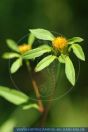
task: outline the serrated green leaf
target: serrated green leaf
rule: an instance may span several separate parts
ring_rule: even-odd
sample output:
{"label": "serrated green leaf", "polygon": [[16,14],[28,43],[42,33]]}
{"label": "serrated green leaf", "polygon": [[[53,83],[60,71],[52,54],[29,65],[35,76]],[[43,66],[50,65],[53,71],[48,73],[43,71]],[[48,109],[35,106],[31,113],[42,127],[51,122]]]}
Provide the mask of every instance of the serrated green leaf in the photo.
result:
{"label": "serrated green leaf", "polygon": [[48,40],[52,41],[54,38],[53,34],[49,31],[44,29],[30,29],[30,31],[36,38],[44,40]]}
{"label": "serrated green leaf", "polygon": [[73,44],[77,42],[82,42],[84,40],[82,38],[78,37],[74,37],[68,40],[68,44]]}
{"label": "serrated green leaf", "polygon": [[59,62],[61,63],[65,63],[65,61],[66,55],[61,54],[58,58]]}
{"label": "serrated green leaf", "polygon": [[22,58],[17,59],[11,66],[11,70],[10,68],[12,74],[16,72],[22,65]]}
{"label": "serrated green leaf", "polygon": [[56,58],[56,56],[50,55],[46,57],[39,62],[36,67],[35,70],[37,72],[42,70],[51,64]]}
{"label": "serrated green leaf", "polygon": [[44,46],[41,46],[37,48],[31,50],[23,54],[23,58],[26,59],[35,59],[35,58],[40,56],[44,54],[44,53],[51,52],[51,50],[52,50],[50,46],[46,45],[42,45]]}
{"label": "serrated green leaf", "polygon": [[72,62],[70,58],[67,56],[65,59],[65,72],[66,76],[70,83],[74,86],[75,84],[75,70]]}
{"label": "serrated green leaf", "polygon": [[19,54],[12,52],[7,52],[5,53],[1,56],[5,59],[10,59],[15,58],[21,56]]}
{"label": "serrated green leaf", "polygon": [[36,104],[32,104],[28,103],[30,104],[24,105],[22,106],[23,110],[31,109],[32,108],[39,109],[39,106]]}
{"label": "serrated green leaf", "polygon": [[0,86],[0,96],[4,98],[8,101],[16,105],[19,105],[25,103],[29,100],[29,97],[25,94],[17,90],[8,88],[9,87]]}
{"label": "serrated green leaf", "polygon": [[7,39],[6,42],[9,48],[17,52],[19,52],[18,47],[16,42],[10,39]]}
{"label": "serrated green leaf", "polygon": [[28,44],[31,45],[32,45],[35,39],[34,35],[31,33],[30,34],[28,38]]}
{"label": "serrated green leaf", "polygon": [[74,44],[70,47],[72,47],[73,51],[74,54],[80,59],[84,61],[85,61],[85,56],[81,46],[77,44]]}

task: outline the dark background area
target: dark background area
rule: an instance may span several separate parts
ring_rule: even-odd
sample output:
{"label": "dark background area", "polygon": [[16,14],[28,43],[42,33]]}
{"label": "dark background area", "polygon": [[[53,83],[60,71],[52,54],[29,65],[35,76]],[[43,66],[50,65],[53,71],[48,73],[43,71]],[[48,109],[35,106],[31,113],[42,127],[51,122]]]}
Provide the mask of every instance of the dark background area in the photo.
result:
{"label": "dark background area", "polygon": [[[48,29],[48,30],[62,34],[68,38],[74,37],[75,36],[79,36],[83,38],[84,42],[81,44],[84,50],[86,58],[86,62],[80,62],[81,66],[81,68],[79,78],[76,85],[69,95],[68,95],[61,100],[55,102],[53,110],[51,110],[51,117],[49,121],[47,121],[47,126],[80,126],[78,127],[84,126],[88,127],[88,65],[87,61],[88,55],[88,7],[88,1],[86,0],[79,0],[81,1],[73,0],[0,0],[0,85],[8,86],[14,87],[10,79],[8,69],[8,61],[3,60],[1,57],[2,53],[8,50],[5,40],[8,38],[11,38],[17,41],[30,31],[28,31],[28,29],[37,28],[41,28]],[[13,111],[14,107],[14,106],[1,98],[0,99],[0,112],[1,124],[3,124],[5,120],[7,120],[9,116],[9,114]],[[57,117],[57,114],[54,113],[59,113]]]}

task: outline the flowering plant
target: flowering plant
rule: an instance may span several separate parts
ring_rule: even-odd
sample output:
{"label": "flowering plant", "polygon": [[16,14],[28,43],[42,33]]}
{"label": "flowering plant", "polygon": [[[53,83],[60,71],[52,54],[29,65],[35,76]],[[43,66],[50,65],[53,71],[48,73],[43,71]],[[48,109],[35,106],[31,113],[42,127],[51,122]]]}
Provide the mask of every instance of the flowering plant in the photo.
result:
{"label": "flowering plant", "polygon": [[[31,51],[25,52],[27,53],[23,54],[23,58],[26,59],[30,59],[41,56],[43,54],[47,52],[50,53],[44,57],[37,65],[35,68],[36,73],[37,72],[42,70],[48,66],[56,59],[58,60],[58,63],[64,63],[65,65],[65,72],[66,76],[70,83],[74,86],[75,84],[75,69],[73,65],[72,61],[69,56],[70,56],[70,53],[73,49],[73,52],[79,60],[85,61],[85,56],[81,46],[78,43],[83,41],[83,39],[79,37],[74,37],[70,39],[66,39],[66,38],[61,36],[57,37],[55,37],[52,33],[47,30],[41,29],[34,29],[29,31],[38,39],[45,40],[52,42],[50,44],[50,46],[47,42],[47,46],[44,44],[42,45],[46,47],[46,52],[43,52],[44,49],[38,50],[35,49]],[[35,53],[35,57],[34,55]]]}
{"label": "flowering plant", "polygon": [[[58,61],[56,62],[63,64],[61,65],[65,65],[65,73],[67,78],[70,83],[74,86],[76,81],[75,76],[75,69],[72,60],[70,56],[70,54],[73,50],[74,56],[75,54],[77,58],[83,61],[85,61],[85,56],[81,46],[78,44],[83,41],[83,39],[79,37],[75,37],[68,39],[62,36],[57,36],[55,37],[50,31],[43,29],[31,29],[30,32],[30,34],[28,38],[28,42],[27,44],[25,43],[21,45],[19,45],[14,41],[10,39],[7,39],[7,44],[10,49],[14,51],[12,52],[7,52],[2,55],[3,58],[6,59],[11,59],[15,58],[16,59],[11,66],[10,70],[12,74],[18,71],[19,69],[23,64],[22,62],[25,61],[26,64],[29,72],[30,72],[31,80],[34,90],[36,97],[38,100],[38,104],[36,103],[31,102],[31,100],[29,96],[22,92],[17,90],[8,88],[6,87],[0,86],[0,96],[1,96],[12,103],[16,105],[21,105],[23,109],[27,109],[32,108],[38,109],[40,112],[44,112],[44,106],[42,102],[41,96],[36,82],[33,76],[33,72],[38,72],[49,66],[50,64],[56,60]],[[34,69],[34,71],[32,71],[32,68],[30,64],[30,60],[32,60],[34,63],[36,58],[38,58],[40,57],[41,59],[37,64]],[[44,41],[41,41],[41,45],[36,47],[37,48],[33,48],[33,46],[35,39],[39,39]]]}

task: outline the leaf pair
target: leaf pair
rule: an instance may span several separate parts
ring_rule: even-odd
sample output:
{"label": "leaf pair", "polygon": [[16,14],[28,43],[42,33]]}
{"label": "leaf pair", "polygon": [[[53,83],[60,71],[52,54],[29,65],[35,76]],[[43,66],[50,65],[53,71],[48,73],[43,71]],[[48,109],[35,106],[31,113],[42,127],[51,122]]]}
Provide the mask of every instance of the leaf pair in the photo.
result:
{"label": "leaf pair", "polygon": [[16,105],[22,105],[23,109],[35,108],[38,109],[38,105],[36,104],[31,104],[31,102],[29,102],[30,100],[29,96],[28,96],[22,92],[17,90],[8,88],[9,87],[0,86],[0,96],[4,98],[8,101]]}
{"label": "leaf pair", "polygon": [[[82,47],[78,44],[75,43],[82,42],[83,40],[83,39],[79,37],[73,37],[73,38],[68,40],[68,44],[72,45],[70,47],[70,49],[72,49],[74,54],[75,54],[77,58],[83,61],[85,61],[85,57]],[[72,62],[69,57],[66,57],[65,62],[65,72],[68,79],[72,85],[75,85],[75,70]]]}
{"label": "leaf pair", "polygon": [[23,59],[35,59],[35,58],[40,56],[44,54],[44,53],[51,52],[52,48],[51,47],[47,45],[42,45],[44,46],[41,46],[37,48],[31,50],[23,54]]}
{"label": "leaf pair", "polygon": [[[52,50],[52,48],[51,47],[47,45],[44,45],[39,47],[29,51],[24,54],[23,53],[23,58],[26,59],[35,59],[35,58],[40,56],[44,54],[45,53],[51,52]],[[46,57],[39,62],[35,69],[36,72],[40,71],[46,67],[50,65],[50,63],[52,63],[56,57],[57,56],[50,55]]]}
{"label": "leaf pair", "polygon": [[68,40],[68,44],[70,44],[69,50],[70,52],[72,48],[74,54],[75,54],[78,59],[85,61],[85,57],[82,47],[78,44],[76,44],[83,41],[83,39],[79,37],[73,37],[73,38]]}
{"label": "leaf pair", "polygon": [[19,105],[24,103],[28,101],[29,99],[29,97],[25,94],[21,92],[14,89],[14,90],[7,87],[0,86],[0,96],[4,98],[10,102],[16,105]]}
{"label": "leaf pair", "polygon": [[[70,58],[68,57],[70,56],[66,56],[64,59],[64,61],[60,63],[65,63],[65,72],[66,76],[70,83],[74,86],[75,84],[75,70],[72,62]],[[35,70],[37,72],[42,70],[48,66],[56,59],[57,59],[57,57],[52,55],[50,55],[46,57],[39,62],[36,67]],[[58,60],[59,60],[59,59],[58,58]]]}

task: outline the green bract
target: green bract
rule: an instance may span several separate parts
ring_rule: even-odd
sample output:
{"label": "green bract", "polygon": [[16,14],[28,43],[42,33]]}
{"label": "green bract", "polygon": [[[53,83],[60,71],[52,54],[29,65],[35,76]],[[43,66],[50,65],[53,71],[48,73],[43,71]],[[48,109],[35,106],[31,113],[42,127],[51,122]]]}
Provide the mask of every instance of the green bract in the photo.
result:
{"label": "green bract", "polygon": [[44,46],[41,46],[32,50],[29,51],[23,54],[23,58],[26,59],[33,59],[40,56],[44,54],[44,53],[51,52],[51,50],[52,50],[50,46],[46,45],[42,45]]}
{"label": "green bract", "polygon": [[61,54],[58,58],[59,62],[61,63],[65,63],[65,61],[66,55]]}
{"label": "green bract", "polygon": [[85,61],[85,56],[81,46],[77,44],[74,44],[70,47],[72,48],[75,55],[80,59],[84,61]]}
{"label": "green bract", "polygon": [[19,52],[18,47],[16,42],[10,39],[8,39],[6,40],[8,47],[17,52]]}
{"label": "green bract", "polygon": [[70,58],[67,56],[65,59],[65,70],[66,76],[70,83],[74,86],[75,84],[75,70],[72,62]]}
{"label": "green bract", "polygon": [[19,105],[27,102],[30,98],[25,94],[21,92],[14,89],[11,89],[7,87],[1,86],[0,87],[0,96],[4,98],[10,102],[16,105]]}
{"label": "green bract", "polygon": [[68,39],[68,44],[74,44],[72,43],[82,42],[84,40],[82,38],[78,37],[74,37],[70,39]]}
{"label": "green bract", "polygon": [[30,103],[27,105],[23,105],[22,109],[23,107],[23,110],[26,110],[32,108],[39,109],[39,106],[36,104],[30,104]]}
{"label": "green bract", "polygon": [[30,29],[30,31],[36,38],[44,40],[50,40],[51,41],[55,38],[51,32],[47,30],[43,29]]}
{"label": "green bract", "polygon": [[4,53],[2,57],[5,59],[9,59],[21,57],[20,56],[18,53],[11,52],[7,52],[5,53]]}
{"label": "green bract", "polygon": [[40,61],[37,65],[35,69],[36,72],[40,71],[51,64],[56,58],[56,56],[50,55],[46,57]]}
{"label": "green bract", "polygon": [[11,69],[11,73],[15,73],[22,65],[22,58],[19,58],[12,64]]}
{"label": "green bract", "polygon": [[34,35],[32,34],[30,34],[28,38],[28,44],[31,45],[32,45],[35,39]]}
{"label": "green bract", "polygon": [[0,86],[0,96],[7,100],[8,101],[15,105],[21,105],[22,109],[24,109],[24,110],[32,108],[39,109],[38,105],[36,104],[31,103],[30,99],[31,98],[22,92],[11,88],[10,88],[2,86]]}

